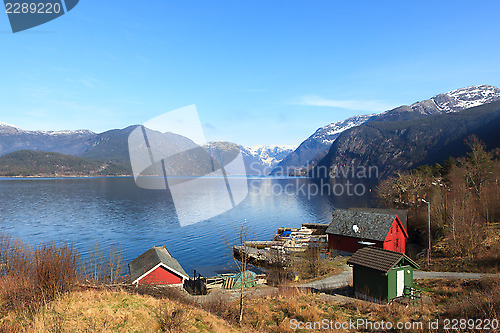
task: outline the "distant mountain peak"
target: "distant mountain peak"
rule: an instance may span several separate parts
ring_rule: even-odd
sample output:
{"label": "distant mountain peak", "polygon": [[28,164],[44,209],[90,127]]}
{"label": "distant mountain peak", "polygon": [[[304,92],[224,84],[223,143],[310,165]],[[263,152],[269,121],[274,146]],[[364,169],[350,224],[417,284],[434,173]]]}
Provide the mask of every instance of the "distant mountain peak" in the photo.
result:
{"label": "distant mountain peak", "polygon": [[[424,164],[442,163],[450,156],[455,158],[463,155],[468,151],[465,141],[471,135],[475,135],[486,144],[487,149],[493,149],[499,147],[500,137],[498,130],[500,126],[500,100],[468,108],[459,112],[450,107],[451,111],[438,113],[428,116],[413,117],[408,120],[389,121],[372,121],[369,126],[362,126],[348,130],[331,146],[328,153],[308,175],[316,177],[327,177],[332,175],[332,170],[351,169],[376,167],[376,178],[382,178],[390,175],[399,170],[408,170]],[[462,95],[458,100],[466,100],[465,96],[471,96],[470,103],[477,103],[476,97],[483,94],[487,98],[495,98],[493,94],[485,92],[485,88],[454,91],[451,95],[456,94]],[[329,170],[329,175],[323,170]],[[455,105],[454,108],[464,107]]]}
{"label": "distant mountain peak", "polygon": [[298,146],[288,145],[257,145],[249,147],[242,147],[243,152],[261,161],[262,164],[267,167],[273,168],[294,150]]}
{"label": "distant mountain peak", "polygon": [[477,85],[458,89],[434,96],[429,99],[417,102],[410,105],[403,105],[384,112],[378,115],[375,120],[378,121],[403,121],[434,114],[443,114],[453,112],[458,112],[469,108],[494,102],[500,100],[500,89],[487,85]]}
{"label": "distant mountain peak", "polygon": [[304,141],[299,146],[295,151],[281,161],[272,174],[287,173],[290,171],[299,170],[312,167],[324,157],[332,145],[342,133],[369,122],[375,121],[379,122],[396,121],[404,121],[419,118],[424,116],[457,112],[473,107],[495,102],[500,100],[500,89],[489,85],[478,85],[458,89],[437,95],[429,99],[417,102],[410,105],[403,105],[379,114],[363,115],[356,116],[321,127]]}
{"label": "distant mountain peak", "polygon": [[339,134],[348,129],[362,124],[369,120],[372,117],[376,114],[370,114],[368,115],[358,115],[348,118],[344,120],[331,123],[318,129],[310,138],[318,140],[325,144],[332,144],[338,136]]}
{"label": "distant mountain peak", "polygon": [[78,130],[64,130],[54,131],[32,130],[25,130],[15,125],[9,124],[4,122],[0,122],[0,131],[4,131],[13,132],[13,131],[19,133],[33,135],[47,135],[51,136],[66,135],[80,135],[82,134],[89,135],[96,134],[89,130],[82,129]]}
{"label": "distant mountain peak", "polygon": [[280,162],[271,174],[276,175],[286,174],[287,175],[294,172],[302,168],[310,166],[315,163],[315,159],[322,158],[327,153],[329,148],[332,144],[339,136],[343,132],[349,129],[363,124],[373,118],[376,115],[370,114],[368,115],[357,115],[344,120],[331,123],[318,129]]}
{"label": "distant mountain peak", "polygon": [[2,122],[0,122],[0,127],[10,127],[14,128],[19,129],[19,127],[15,125],[10,124]]}
{"label": "distant mountain peak", "polygon": [[277,151],[288,150],[292,151],[298,146],[294,145],[255,145],[253,146],[249,146],[243,147],[246,149],[251,152],[255,154],[259,154],[266,151]]}
{"label": "distant mountain peak", "polygon": [[89,130],[85,130],[79,129],[81,130],[70,130],[50,131],[29,131],[27,132],[43,134],[54,136],[57,135],[65,135],[84,134],[95,134],[95,133]]}

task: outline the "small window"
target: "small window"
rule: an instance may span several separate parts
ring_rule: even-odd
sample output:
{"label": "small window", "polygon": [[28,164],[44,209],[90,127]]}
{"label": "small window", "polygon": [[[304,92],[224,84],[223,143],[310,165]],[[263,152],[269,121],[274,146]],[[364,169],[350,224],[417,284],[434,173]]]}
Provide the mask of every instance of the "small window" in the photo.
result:
{"label": "small window", "polygon": [[398,225],[396,225],[396,232],[397,234],[399,230],[398,229]]}
{"label": "small window", "polygon": [[399,249],[399,239],[396,239],[396,249]]}

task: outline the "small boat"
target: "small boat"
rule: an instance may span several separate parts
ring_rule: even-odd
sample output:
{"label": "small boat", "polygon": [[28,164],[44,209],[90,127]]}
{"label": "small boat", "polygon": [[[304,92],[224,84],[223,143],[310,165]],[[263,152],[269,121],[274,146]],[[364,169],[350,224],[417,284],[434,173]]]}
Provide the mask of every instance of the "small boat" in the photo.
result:
{"label": "small boat", "polygon": [[275,235],[274,239],[280,241],[286,241],[284,240],[300,237],[307,237],[313,234],[313,230],[306,227],[302,227],[300,228],[279,228],[278,230],[278,234]]}
{"label": "small boat", "polygon": [[302,227],[293,233],[296,233],[294,234],[301,235],[311,235],[313,232],[313,230],[306,227]]}
{"label": "small boat", "polygon": [[305,238],[292,238],[287,240],[283,243],[283,247],[286,251],[293,252],[304,252],[309,246],[309,239]]}

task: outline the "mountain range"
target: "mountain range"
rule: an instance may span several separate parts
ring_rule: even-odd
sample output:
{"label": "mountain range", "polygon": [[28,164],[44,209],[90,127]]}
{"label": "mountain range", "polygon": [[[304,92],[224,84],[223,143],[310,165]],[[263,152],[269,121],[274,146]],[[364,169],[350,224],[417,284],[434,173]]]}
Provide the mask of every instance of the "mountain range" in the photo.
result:
{"label": "mountain range", "polygon": [[[376,115],[355,116],[348,119],[330,124],[320,128],[312,135],[300,144],[296,150],[278,164],[271,174],[276,175],[282,174],[287,175],[312,175],[310,171],[324,159],[331,160],[332,155],[336,155],[338,159],[342,159],[343,155],[346,151],[341,150],[331,152],[331,148],[341,135],[345,137],[344,132],[357,133],[359,126],[369,124],[373,122],[391,122],[398,121],[402,122],[429,116],[460,112],[466,109],[494,102],[500,100],[500,89],[487,85],[481,85],[457,89],[446,93],[437,95],[427,100],[420,101],[409,105],[403,105]],[[370,148],[375,143],[363,142]],[[324,166],[329,163],[324,161],[320,164]],[[400,124],[402,128],[406,124]],[[331,156],[326,157],[327,153]]]}
{"label": "mountain range", "polygon": [[406,120],[396,121],[371,121],[362,125],[343,132],[331,146],[327,155],[317,163],[315,167],[308,171],[308,175],[317,178],[331,177],[339,170],[360,170],[376,166],[377,178],[384,178],[397,171],[406,170],[425,164],[443,163],[448,157],[457,157],[465,155],[467,148],[465,142],[471,134],[476,136],[486,144],[487,149],[493,149],[500,146],[500,100],[460,111],[433,115]]}
{"label": "mountain range", "polygon": [[345,120],[333,123],[320,128],[303,142],[292,152],[281,161],[277,165],[271,172],[271,175],[282,175],[299,174],[302,169],[306,170],[313,166],[327,154],[330,147],[342,132],[354,127],[361,125],[376,116],[374,115],[363,115],[351,117]]}
{"label": "mountain range", "polygon": [[[9,159],[0,159],[0,165],[3,169],[2,175],[16,173],[12,168],[20,165],[12,161],[20,157],[24,162],[27,155],[27,150],[39,152],[56,153],[82,158],[77,164],[95,165],[87,161],[94,160],[113,165],[115,170],[122,174],[126,173],[131,174],[131,167],[129,157],[128,136],[139,125],[135,125],[120,129],[113,129],[99,134],[88,130],[66,131],[32,131],[24,130],[14,125],[0,123],[0,156],[23,150],[23,154],[10,155]],[[248,174],[260,175],[267,174],[285,157],[297,147],[293,146],[282,146],[276,145],[247,147],[227,142],[212,142],[204,147],[209,147],[216,156],[226,156],[228,152],[241,151]],[[196,145],[187,138],[166,133],[162,139],[162,145],[179,148],[179,150],[191,148]],[[38,164],[34,162],[30,168],[24,170],[22,174],[29,174],[35,172],[34,166],[43,164],[40,160]],[[66,164],[75,165],[75,159],[65,158],[66,172],[73,170]],[[41,154],[32,154],[32,158],[46,160]],[[196,174],[196,168],[186,163],[186,167]],[[91,172],[97,173],[102,164],[97,169]],[[10,164],[1,164],[9,160]],[[55,157],[51,155],[53,160],[62,156]]]}
{"label": "mountain range", "polygon": [[[449,156],[456,156],[465,150],[463,142],[468,135],[475,134],[481,138],[491,147],[500,146],[493,124],[497,124],[498,106],[500,102],[500,89],[486,84],[453,90],[413,104],[400,106],[379,114],[359,115],[321,127],[298,146],[259,146],[247,147],[225,141],[211,142],[203,147],[223,163],[227,163],[241,151],[248,175],[317,175],[320,168],[372,165],[379,167],[382,176],[398,170],[410,168],[423,163],[441,162]],[[16,174],[16,168],[24,170],[21,175],[36,173],[37,167],[56,174],[71,174],[72,170],[79,174],[131,174],[131,167],[129,157],[128,136],[138,125],[96,133],[88,130],[66,131],[29,131],[4,123],[0,123],[0,174]],[[167,150],[190,149],[196,145],[188,139],[171,133],[158,133]],[[177,160],[175,168],[184,168],[188,174],[196,174],[205,167],[195,165],[196,151],[194,155],[185,156],[186,161]],[[35,160],[28,168],[21,168],[29,156]],[[31,153],[27,151],[46,152],[41,154]],[[47,153],[63,154],[68,156],[52,155]],[[52,167],[43,167],[48,163],[52,163]]]}

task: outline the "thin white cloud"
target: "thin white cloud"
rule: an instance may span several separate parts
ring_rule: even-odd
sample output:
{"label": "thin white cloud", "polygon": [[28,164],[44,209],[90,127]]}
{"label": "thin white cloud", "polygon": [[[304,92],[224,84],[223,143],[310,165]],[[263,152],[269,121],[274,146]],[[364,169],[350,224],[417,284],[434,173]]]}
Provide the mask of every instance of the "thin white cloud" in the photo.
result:
{"label": "thin white cloud", "polygon": [[395,106],[388,103],[382,101],[372,100],[338,100],[328,99],[318,96],[312,95],[308,95],[301,98],[298,104],[303,105],[309,106],[332,107],[353,110],[372,111],[376,112],[385,111],[394,108]]}

